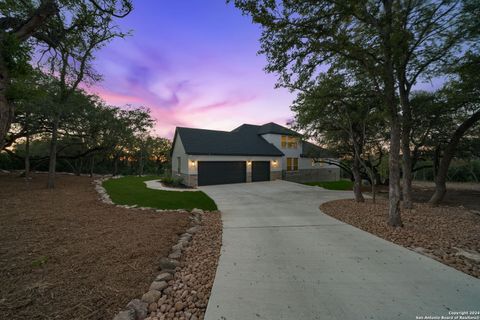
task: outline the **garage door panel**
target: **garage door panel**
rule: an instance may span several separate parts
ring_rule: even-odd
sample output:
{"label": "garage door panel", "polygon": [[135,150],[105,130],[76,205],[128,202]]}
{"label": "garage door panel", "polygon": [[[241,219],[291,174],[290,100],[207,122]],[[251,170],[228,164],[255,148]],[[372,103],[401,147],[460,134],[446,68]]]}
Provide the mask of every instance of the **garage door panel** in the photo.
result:
{"label": "garage door panel", "polygon": [[207,185],[225,184],[236,183],[242,183],[246,182],[246,161],[198,161],[198,186]]}
{"label": "garage door panel", "polygon": [[270,179],[270,162],[268,161],[253,161],[252,164],[252,182],[261,181],[269,181]]}

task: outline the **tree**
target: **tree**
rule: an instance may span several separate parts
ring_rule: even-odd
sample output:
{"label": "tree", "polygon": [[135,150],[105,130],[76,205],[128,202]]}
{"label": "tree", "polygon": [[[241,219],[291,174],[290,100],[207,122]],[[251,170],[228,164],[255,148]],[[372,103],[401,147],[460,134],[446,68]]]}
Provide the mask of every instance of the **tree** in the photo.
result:
{"label": "tree", "polygon": [[461,65],[456,70],[457,74],[457,78],[450,81],[441,92],[444,98],[443,103],[447,106],[448,116],[452,119],[452,123],[454,130],[450,133],[450,137],[443,151],[443,155],[438,167],[435,178],[435,183],[436,187],[435,192],[429,201],[432,204],[437,205],[443,198],[446,192],[446,181],[448,169],[453,158],[457,150],[457,147],[464,135],[480,121],[480,75],[478,71],[480,68],[480,55],[471,55],[469,54]]}
{"label": "tree", "polygon": [[234,0],[235,5],[245,13],[251,15],[254,22],[263,26],[260,52],[266,55],[268,63],[266,71],[279,73],[278,85],[292,89],[304,90],[312,86],[319,73],[323,73],[329,64],[343,63],[350,66],[354,65],[370,78],[382,100],[382,108],[386,113],[390,126],[389,177],[389,214],[388,223],[393,227],[402,226],[400,214],[400,139],[401,127],[399,109],[395,92],[395,77],[394,58],[396,41],[394,30],[394,0],[385,0],[380,2],[336,1],[276,1]]}
{"label": "tree", "polygon": [[[400,106],[408,106],[403,99],[409,95],[404,89],[414,85],[417,79],[425,74],[434,63],[442,58],[442,54],[460,46],[461,41],[455,38],[464,30],[466,35],[473,36],[476,30],[473,26],[478,24],[477,16],[478,0],[452,1],[410,1],[404,2],[399,0],[365,1],[339,1],[335,0],[313,1],[276,1],[234,0],[235,5],[245,13],[252,16],[253,21],[263,26],[260,52],[266,55],[268,64],[265,70],[279,74],[278,86],[288,87],[292,90],[304,90],[313,85],[319,73],[323,73],[333,64],[342,63],[350,67],[361,69],[374,84],[383,101],[383,108],[390,126],[389,159],[389,214],[388,223],[392,226],[402,226],[400,211],[400,158],[402,123],[406,126],[405,135],[409,134],[409,115],[400,108],[398,98],[401,94]],[[397,86],[403,91],[397,95]],[[454,34],[448,32],[455,29]]]}
{"label": "tree", "polygon": [[351,170],[354,178],[354,194],[357,202],[365,202],[361,191],[362,181],[361,168],[367,174],[371,183],[373,196],[375,200],[375,188],[377,177],[371,165],[372,157],[368,151],[373,150],[385,129],[382,125],[382,117],[374,108],[380,102],[378,96],[372,88],[372,84],[365,79],[358,79],[351,75],[344,74],[336,70],[323,75],[319,76],[318,85],[307,91],[300,93],[291,108],[295,112],[296,127],[315,137],[320,137],[321,141],[330,147],[334,146],[343,156],[352,158]]}
{"label": "tree", "polygon": [[6,0],[0,4],[0,150],[5,142],[5,136],[9,129],[14,113],[13,103],[7,99],[7,93],[12,79],[15,75],[14,69],[18,63],[19,56],[21,61],[29,60],[32,54],[30,39],[35,39],[35,44],[47,44],[55,49],[59,41],[82,24],[88,23],[88,19],[82,20],[75,19],[78,13],[86,10],[90,12],[90,18],[94,14],[99,16],[99,20],[109,21],[112,17],[122,18],[129,14],[133,7],[130,0],[81,0],[77,1],[63,0],[28,0],[24,1]]}
{"label": "tree", "polygon": [[434,73],[443,73],[461,57],[463,48],[472,46],[479,40],[480,30],[474,30],[479,18],[478,13],[479,1],[472,0],[464,1],[431,1],[417,0],[415,1],[394,1],[394,38],[396,42],[393,56],[398,93],[402,114],[402,132],[403,204],[404,208],[412,208],[412,169],[411,134],[413,122],[412,117],[412,106],[410,102],[411,90],[418,80]]}
{"label": "tree", "polygon": [[47,42],[45,46],[39,45],[41,56],[39,63],[44,63],[52,76],[58,76],[58,90],[54,95],[57,108],[52,119],[52,128],[49,171],[47,187],[54,188],[58,132],[63,107],[69,104],[69,100],[82,82],[91,83],[100,80],[100,76],[93,70],[92,65],[95,51],[101,48],[108,42],[117,37],[123,37],[127,35],[120,31],[114,23],[112,14],[104,11],[93,4],[86,5],[81,3],[79,6],[72,5],[74,14],[71,19],[68,29],[64,26],[66,18],[61,16],[53,20],[58,26],[54,33],[45,35],[47,39],[52,39],[57,33],[61,35],[59,40]]}

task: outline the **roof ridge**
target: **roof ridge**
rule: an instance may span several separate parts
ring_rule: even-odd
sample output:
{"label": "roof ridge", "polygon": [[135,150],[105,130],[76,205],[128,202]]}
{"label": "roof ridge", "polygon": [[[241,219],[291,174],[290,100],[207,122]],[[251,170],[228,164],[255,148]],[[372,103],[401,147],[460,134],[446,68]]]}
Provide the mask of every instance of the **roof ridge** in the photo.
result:
{"label": "roof ridge", "polygon": [[208,131],[215,132],[230,133],[230,131],[219,130],[209,129],[198,128],[186,127],[182,127],[178,126],[175,128],[180,129],[187,129],[191,130]]}

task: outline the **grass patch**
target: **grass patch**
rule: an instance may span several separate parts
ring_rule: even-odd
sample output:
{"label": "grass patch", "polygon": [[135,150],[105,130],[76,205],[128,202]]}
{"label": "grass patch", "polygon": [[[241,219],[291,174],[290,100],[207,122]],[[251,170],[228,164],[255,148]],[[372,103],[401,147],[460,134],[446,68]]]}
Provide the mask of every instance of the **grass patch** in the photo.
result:
{"label": "grass patch", "polygon": [[117,179],[110,179],[102,183],[114,204],[127,205],[137,205],[143,207],[150,207],[160,209],[185,209],[189,210],[196,208],[212,211],[217,209],[215,202],[204,193],[200,191],[194,192],[184,192],[157,190],[147,188],[143,181],[161,179],[157,176],[151,176],[141,177],[130,176]]}
{"label": "grass patch", "polygon": [[330,190],[352,190],[353,188],[353,182],[348,180],[340,180],[338,181],[331,181],[313,182],[309,182],[304,184],[312,186],[317,186]]}
{"label": "grass patch", "polygon": [[49,257],[43,256],[37,259],[32,261],[31,266],[35,268],[40,267],[47,263]]}

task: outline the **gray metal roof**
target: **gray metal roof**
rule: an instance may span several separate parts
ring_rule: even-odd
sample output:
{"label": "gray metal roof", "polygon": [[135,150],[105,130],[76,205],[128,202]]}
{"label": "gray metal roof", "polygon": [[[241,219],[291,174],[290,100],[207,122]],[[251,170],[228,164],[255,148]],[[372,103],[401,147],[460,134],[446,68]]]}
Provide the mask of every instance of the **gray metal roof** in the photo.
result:
{"label": "gray metal roof", "polygon": [[244,125],[230,132],[211,130],[177,127],[176,132],[180,137],[187,154],[196,155],[234,155],[257,156],[284,156],[281,151],[261,137],[258,133],[258,126],[248,125]]}

